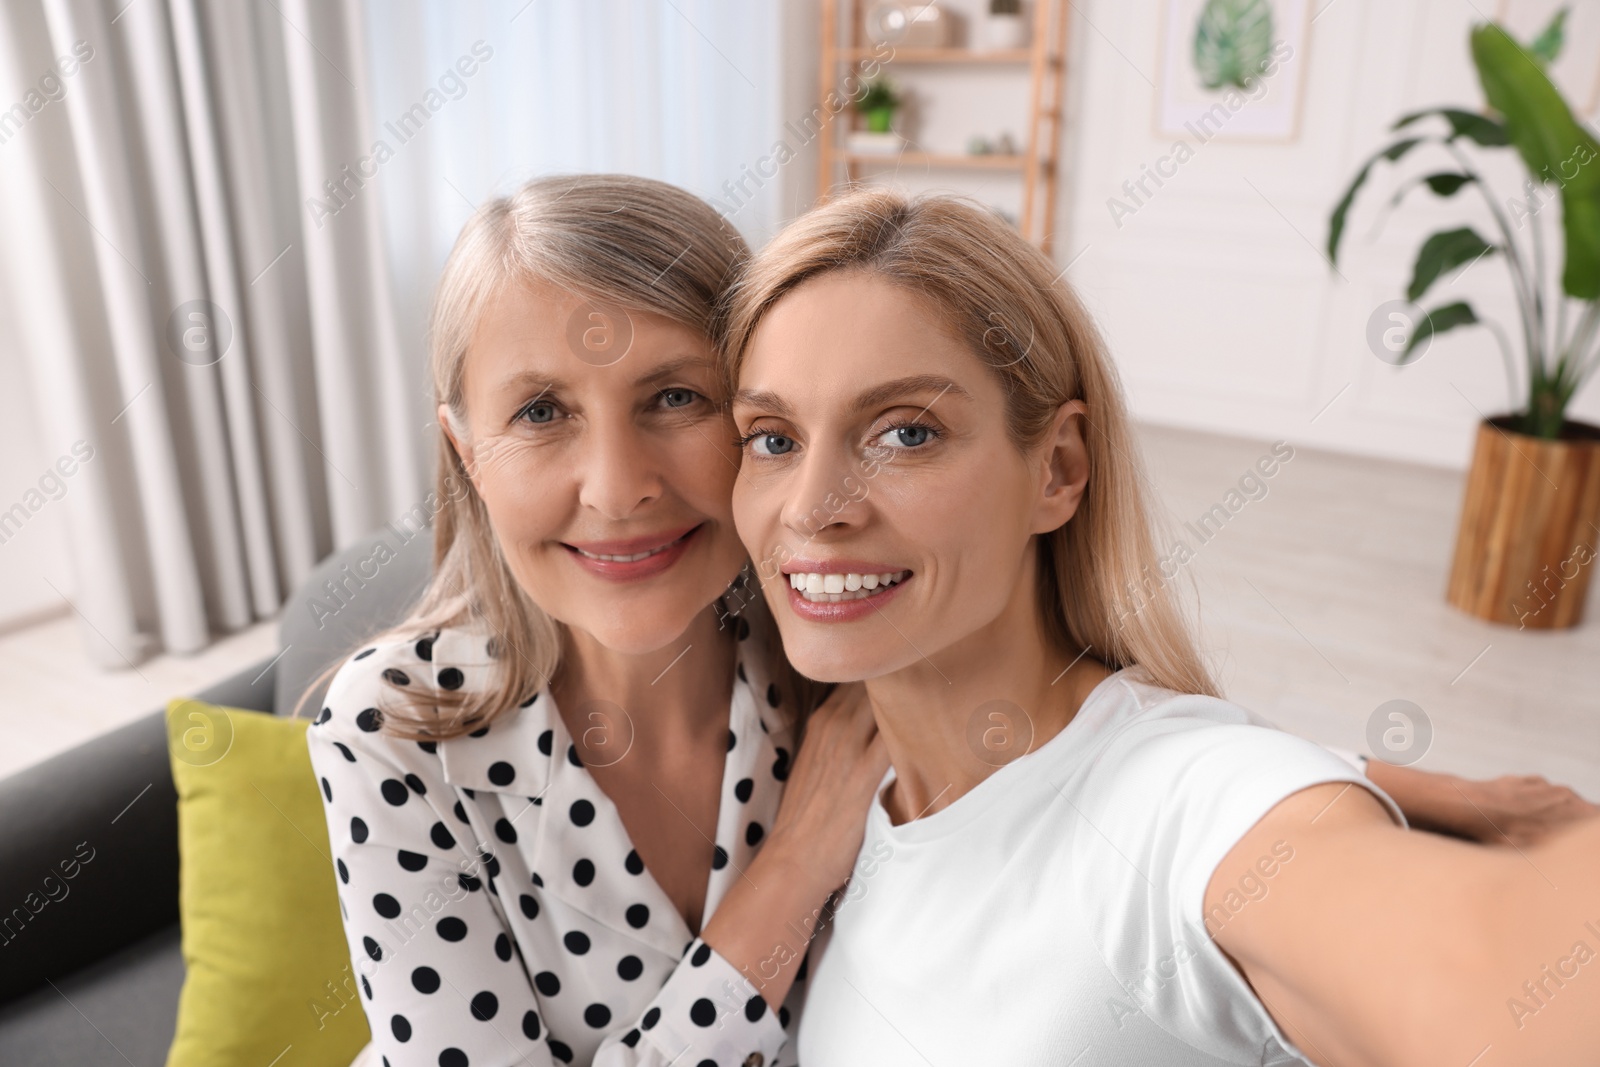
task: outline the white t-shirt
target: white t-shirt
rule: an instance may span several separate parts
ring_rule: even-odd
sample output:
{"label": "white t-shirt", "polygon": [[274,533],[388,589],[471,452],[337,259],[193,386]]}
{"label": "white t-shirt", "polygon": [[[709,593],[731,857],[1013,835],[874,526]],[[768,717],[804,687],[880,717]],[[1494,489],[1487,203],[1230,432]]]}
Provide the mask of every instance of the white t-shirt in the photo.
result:
{"label": "white t-shirt", "polygon": [[[1397,806],[1346,761],[1224,700],[1157,689],[1131,668],[1103,680],[1067,727],[1044,745],[1005,766],[943,810],[899,826],[892,826],[879,796],[869,811],[861,855],[834,922],[812,953],[813,971],[799,1037],[799,1060],[807,1067],[961,1064],[1163,1067],[1224,1063],[1266,1065],[1307,1063],[1271,1019],[1242,977],[1207,934],[1201,904],[1212,873],[1232,846],[1279,801],[1313,784],[1342,781],[1368,788],[1405,824]],[[1271,892],[1273,877],[1294,860],[1293,843],[1277,842],[1228,901],[1228,920]]]}

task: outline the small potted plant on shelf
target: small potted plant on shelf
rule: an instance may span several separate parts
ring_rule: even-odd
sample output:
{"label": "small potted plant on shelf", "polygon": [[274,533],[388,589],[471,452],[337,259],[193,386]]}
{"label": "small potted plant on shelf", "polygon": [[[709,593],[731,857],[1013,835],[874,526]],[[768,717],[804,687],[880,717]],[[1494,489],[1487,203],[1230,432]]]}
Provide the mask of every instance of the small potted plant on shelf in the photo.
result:
{"label": "small potted plant on shelf", "polygon": [[866,130],[852,130],[847,139],[849,150],[860,153],[894,155],[904,147],[904,139],[892,130],[895,115],[905,100],[888,79],[879,77],[863,86],[853,101],[854,109],[865,118]]}
{"label": "small potted plant on shelf", "polygon": [[[1451,604],[1478,617],[1521,627],[1551,628],[1577,625],[1600,542],[1600,428],[1566,417],[1571,399],[1600,366],[1600,143],[1577,119],[1546,71],[1563,44],[1566,8],[1526,47],[1495,23],[1481,24],[1470,32],[1471,53],[1488,105],[1488,113],[1442,106],[1405,115],[1391,129],[1404,135],[1366,161],[1331,214],[1327,255],[1335,263],[1351,204],[1376,164],[1431,152],[1449,161],[1406,178],[1386,206],[1391,210],[1416,188],[1448,200],[1464,192],[1481,197],[1492,228],[1486,238],[1470,225],[1432,234],[1418,251],[1406,299],[1417,303],[1447,273],[1491,256],[1506,264],[1520,319],[1515,339],[1464,301],[1441,302],[1423,312],[1397,356],[1402,364],[1444,331],[1480,324],[1492,332],[1504,357],[1515,411],[1482,420],[1478,429],[1447,592]],[[1479,153],[1515,153],[1528,173],[1517,196],[1504,197],[1492,188],[1475,162]],[[1560,205],[1560,242],[1543,233]],[[1552,254],[1559,256],[1559,279],[1546,266]]]}

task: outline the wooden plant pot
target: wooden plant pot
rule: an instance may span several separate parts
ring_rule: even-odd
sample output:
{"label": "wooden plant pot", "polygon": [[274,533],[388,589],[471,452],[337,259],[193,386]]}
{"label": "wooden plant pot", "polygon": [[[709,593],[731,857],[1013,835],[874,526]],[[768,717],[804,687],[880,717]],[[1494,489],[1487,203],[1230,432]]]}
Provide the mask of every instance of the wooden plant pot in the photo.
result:
{"label": "wooden plant pot", "polygon": [[1454,607],[1485,620],[1525,628],[1553,629],[1575,626],[1581,621],[1585,598],[1593,571],[1600,566],[1600,427],[1569,421],[1561,439],[1547,441],[1508,429],[1510,418],[1502,415],[1479,424],[1446,596]]}

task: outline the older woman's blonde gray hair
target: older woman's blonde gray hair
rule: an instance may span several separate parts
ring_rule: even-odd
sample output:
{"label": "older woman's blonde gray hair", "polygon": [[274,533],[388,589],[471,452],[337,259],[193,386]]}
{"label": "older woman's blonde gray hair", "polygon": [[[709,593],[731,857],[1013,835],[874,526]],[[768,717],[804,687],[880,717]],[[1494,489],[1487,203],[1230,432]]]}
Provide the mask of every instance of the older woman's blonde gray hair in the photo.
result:
{"label": "older woman's blonde gray hair", "polygon": [[763,316],[786,294],[809,279],[830,271],[857,269],[888,280],[923,298],[1002,382],[1008,401],[1008,431],[1019,449],[1040,444],[1063,402],[1082,401],[1090,472],[1082,503],[1070,522],[1038,539],[1041,613],[1049,636],[1070,657],[1085,649],[1112,668],[1139,664],[1156,684],[1179,691],[1217,695],[1219,690],[1199,653],[1171,579],[1160,574],[1137,454],[1114,366],[1087,311],[1045,255],[992,212],[958,198],[939,196],[913,198],[879,187],[862,187],[804,215],[771,241],[730,289],[720,316],[719,333],[726,377],[732,384]]}
{"label": "older woman's blonde gray hair", "polygon": [[[429,333],[431,375],[436,401],[446,406],[453,430],[470,451],[463,393],[464,364],[470,340],[487,305],[505,287],[535,280],[575,292],[602,306],[656,313],[710,337],[716,304],[749,250],[741,235],[704,201],[667,183],[635,176],[586,174],[532,179],[510,195],[489,201],[462,227],[436,288]],[[437,445],[433,575],[411,615],[385,635],[426,635],[447,626],[468,626],[492,636],[499,669],[491,690],[436,691],[413,682],[383,707],[384,731],[418,740],[438,740],[469,732],[525,701],[556,673],[561,651],[560,626],[526,595],[509,568],[461,457],[441,432]]]}

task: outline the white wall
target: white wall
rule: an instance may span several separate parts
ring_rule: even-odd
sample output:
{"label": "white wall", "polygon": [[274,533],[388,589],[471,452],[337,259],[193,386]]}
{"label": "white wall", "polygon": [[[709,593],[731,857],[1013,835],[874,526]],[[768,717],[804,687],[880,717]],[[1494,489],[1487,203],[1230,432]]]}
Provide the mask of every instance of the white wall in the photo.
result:
{"label": "white wall", "polygon": [[[1322,257],[1329,211],[1364,158],[1390,141],[1387,126],[1405,112],[1441,103],[1477,107],[1482,99],[1466,48],[1475,6],[1451,0],[1306,0],[1316,20],[1280,76],[1304,78],[1298,136],[1280,145],[1208,141],[1132,215],[1114,221],[1107,202],[1172,147],[1173,137],[1156,133],[1155,99],[1165,1],[1074,0],[1073,78],[1069,86],[1068,188],[1062,199],[1057,260],[1076,263],[1068,275],[1094,310],[1118,357],[1137,415],[1150,421],[1447,466],[1465,466],[1479,414],[1508,410],[1506,376],[1490,334],[1478,328],[1445,336],[1415,365],[1397,369],[1376,359],[1365,343],[1366,322],[1376,305],[1404,294],[1415,250],[1427,233],[1468,223],[1493,240],[1484,207],[1463,196],[1431,204],[1425,191],[1373,239],[1376,209],[1395,187],[1393,168],[1376,172],[1351,219],[1336,276]],[[1555,72],[1576,107],[1593,115],[1600,44],[1600,4],[1584,3],[1573,12],[1567,49]],[[1517,332],[1504,265],[1488,258],[1448,285],[1440,282],[1424,304],[1464,297]],[[1558,5],[1542,0],[1501,0],[1512,32],[1526,40]],[[1574,415],[1600,422],[1600,385],[1578,397]],[[1502,179],[1519,173],[1509,166],[1487,172]],[[1516,191],[1515,180],[1501,182],[1502,198]]]}

